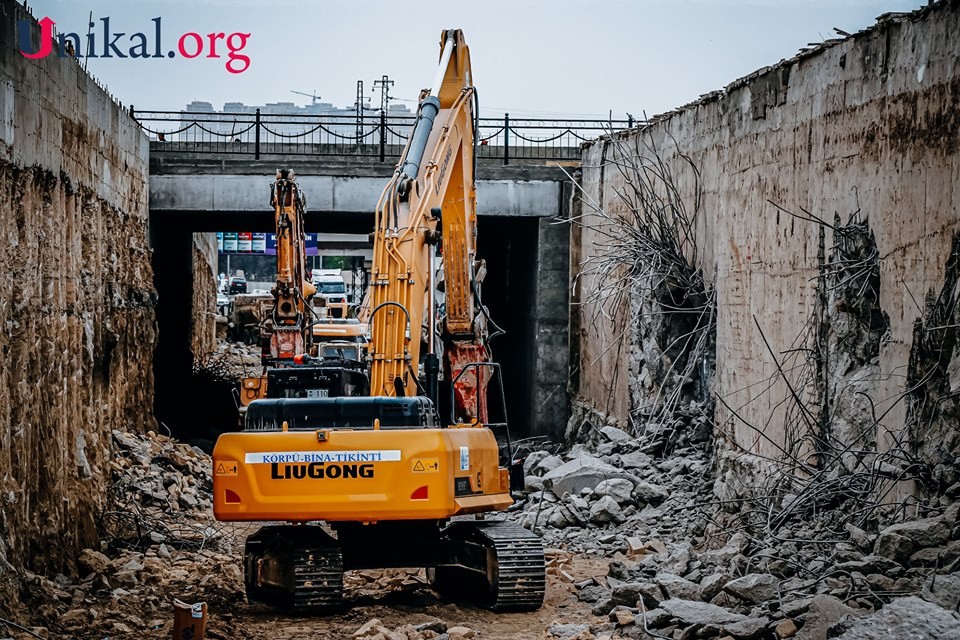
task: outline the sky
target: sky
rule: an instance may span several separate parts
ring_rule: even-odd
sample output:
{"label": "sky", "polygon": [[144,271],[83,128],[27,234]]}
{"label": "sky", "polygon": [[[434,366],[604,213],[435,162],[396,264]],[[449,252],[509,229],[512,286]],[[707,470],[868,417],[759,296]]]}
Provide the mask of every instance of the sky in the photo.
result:
{"label": "sky", "polygon": [[[284,101],[306,104],[312,99],[291,92],[300,91],[347,108],[355,103],[357,80],[364,80],[365,94],[378,107],[380,96],[371,92],[373,81],[386,74],[394,81],[390,95],[413,108],[420,90],[431,83],[437,62],[441,29],[462,28],[469,48],[483,116],[546,117],[640,117],[670,111],[755,70],[793,56],[801,47],[837,36],[834,27],[853,33],[870,25],[884,12],[913,10],[926,3],[919,0],[413,0],[402,2],[383,0],[127,0],[123,1],[27,0],[35,16],[52,18],[60,31],[87,34],[88,16],[92,10],[97,53],[102,53],[103,18],[109,18],[111,37],[124,33],[117,41],[120,51],[129,53],[131,33],[144,33],[151,54],[155,46],[156,17],[160,17],[162,53],[176,49],[181,36],[193,32],[204,37],[204,50],[197,58],[90,58],[87,67],[119,100],[140,110],[179,110],[193,100],[209,101],[219,110],[228,100],[253,105]],[[249,57],[249,66],[238,74],[226,70],[227,39],[217,42],[219,58],[209,58],[208,33],[250,33],[239,54]],[[184,47],[192,55],[198,42],[186,35]],[[238,50],[241,38],[232,39]]]}

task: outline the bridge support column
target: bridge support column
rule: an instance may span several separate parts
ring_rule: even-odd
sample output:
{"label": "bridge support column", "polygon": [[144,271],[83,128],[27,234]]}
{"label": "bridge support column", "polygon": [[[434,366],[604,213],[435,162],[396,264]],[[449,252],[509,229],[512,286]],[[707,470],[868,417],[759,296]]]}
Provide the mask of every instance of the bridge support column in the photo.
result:
{"label": "bridge support column", "polygon": [[553,218],[539,218],[538,225],[536,268],[536,299],[534,312],[535,358],[532,435],[544,435],[560,441],[563,437],[569,413],[567,382],[569,354],[569,269],[570,226],[565,220]]}

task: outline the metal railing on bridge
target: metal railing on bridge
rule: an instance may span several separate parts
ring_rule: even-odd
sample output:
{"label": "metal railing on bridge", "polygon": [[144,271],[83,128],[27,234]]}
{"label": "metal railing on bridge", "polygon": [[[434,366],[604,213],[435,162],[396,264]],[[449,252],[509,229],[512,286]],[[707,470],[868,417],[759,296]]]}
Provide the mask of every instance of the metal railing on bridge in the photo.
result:
{"label": "metal railing on bridge", "polygon": [[[262,113],[260,109],[234,113],[224,112],[138,111],[131,107],[130,113],[149,137],[151,150],[176,153],[247,155],[258,159],[263,155],[304,156],[355,156],[376,157],[382,162],[399,158],[416,117],[412,115],[399,116],[381,112],[372,115],[306,114]],[[513,119],[506,113],[503,118],[480,118],[478,124],[477,157],[499,160],[508,165],[513,160],[539,160],[574,161],[580,159],[580,144],[606,133],[634,126],[635,120],[566,119]]]}

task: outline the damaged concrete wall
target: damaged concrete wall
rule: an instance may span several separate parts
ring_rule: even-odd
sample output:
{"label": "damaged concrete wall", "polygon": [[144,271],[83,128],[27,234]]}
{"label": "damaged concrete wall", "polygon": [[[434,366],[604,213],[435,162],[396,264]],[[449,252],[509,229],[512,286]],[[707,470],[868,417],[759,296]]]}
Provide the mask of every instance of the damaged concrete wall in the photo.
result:
{"label": "damaged concrete wall", "polygon": [[[16,50],[16,22],[33,18],[14,0],[0,1],[0,303],[0,584],[10,586],[10,565],[48,572],[71,570],[78,551],[97,542],[96,514],[107,498],[111,429],[141,430],[152,425],[152,358],[156,334],[154,316],[155,298],[147,239],[147,140],[123,110],[72,59],[52,57],[29,61]],[[0,610],[9,603],[0,585]],[[33,22],[34,47],[40,28]]]}
{"label": "damaged concrete wall", "polygon": [[218,251],[216,233],[193,233],[193,289],[191,349],[196,359],[216,351],[216,325],[218,276],[217,265]]}
{"label": "damaged concrete wall", "polygon": [[[616,191],[625,187],[624,177],[611,163],[618,140],[652,146],[675,172],[678,190],[691,200],[697,194],[696,176],[682,169],[682,156],[690,157],[700,172],[701,211],[694,236],[702,257],[703,273],[717,289],[716,371],[712,389],[721,400],[715,412],[721,452],[777,457],[780,447],[829,432],[854,448],[892,447],[894,436],[910,423],[915,447],[933,464],[956,458],[959,432],[950,395],[960,385],[955,355],[956,335],[941,328],[956,323],[956,278],[946,276],[960,219],[960,23],[960,2],[936,3],[907,16],[887,16],[870,29],[843,40],[828,42],[791,60],[761,70],[637,130],[591,144],[584,150],[582,183],[585,201],[614,212],[627,211]],[[641,378],[637,325],[627,321],[640,305],[635,299],[629,308],[604,318],[595,304],[581,306],[575,367],[581,367],[575,392],[593,407],[625,423],[636,402],[629,381]],[[589,218],[574,230],[574,265],[603,250],[607,241]],[[585,292],[599,286],[588,277],[577,284]],[[741,467],[750,456],[736,456]]]}
{"label": "damaged concrete wall", "polygon": [[[573,224],[570,242],[570,263],[572,282],[570,298],[571,306],[570,330],[571,334],[570,377],[575,409],[578,399],[584,401],[593,409],[624,425],[627,421],[630,406],[628,367],[631,338],[631,311],[626,304],[605,304],[601,301],[591,301],[601,285],[588,263],[590,259],[605,252],[610,227],[592,213],[596,208],[605,209],[612,208],[604,200],[607,183],[605,179],[607,169],[592,146],[586,150],[583,159],[584,167],[579,179],[581,190],[574,194],[571,205],[571,219],[581,221]],[[576,410],[571,421],[577,420]]]}

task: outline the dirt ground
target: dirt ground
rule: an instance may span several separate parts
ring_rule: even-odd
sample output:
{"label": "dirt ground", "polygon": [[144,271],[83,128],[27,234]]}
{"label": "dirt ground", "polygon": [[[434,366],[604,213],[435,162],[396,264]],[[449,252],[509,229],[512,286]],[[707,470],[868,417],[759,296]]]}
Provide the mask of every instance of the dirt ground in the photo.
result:
{"label": "dirt ground", "polygon": [[[55,586],[43,579],[32,587],[34,603],[46,610],[28,633],[0,625],[0,639],[27,640],[31,638],[83,640],[128,640],[172,637],[174,598],[188,603],[206,602],[209,610],[206,637],[212,640],[303,640],[352,638],[355,631],[373,618],[392,631],[404,626],[441,621],[448,627],[465,626],[474,632],[473,638],[494,640],[548,638],[547,629],[554,624],[601,622],[590,614],[590,605],[577,600],[575,583],[595,578],[603,583],[609,564],[603,558],[573,554],[557,549],[547,549],[547,594],[543,608],[529,613],[496,614],[466,602],[446,602],[429,587],[424,570],[404,569],[350,571],[345,574],[345,593],[350,606],[343,612],[328,615],[296,616],[246,601],[243,590],[241,562],[244,538],[258,529],[258,524],[227,524],[218,530],[218,550],[176,550],[158,555],[154,546],[145,553],[128,552],[112,555],[110,564],[83,582]],[[130,564],[140,567],[137,587],[124,582]]]}
{"label": "dirt ground", "polygon": [[[239,604],[230,612],[212,611],[210,615],[214,634],[219,634],[221,626],[230,628],[239,637],[279,640],[303,640],[321,638],[350,638],[354,632],[370,619],[378,619],[389,629],[428,622],[439,619],[449,626],[464,626],[476,631],[476,637],[486,640],[513,640],[546,637],[546,629],[553,623],[581,623],[593,621],[589,605],[578,601],[573,584],[553,570],[548,573],[547,597],[544,606],[536,612],[501,614],[490,612],[467,603],[445,602],[430,589],[422,572],[378,571],[347,572],[347,596],[352,605],[348,611],[337,615],[318,617],[289,617],[259,605]],[[577,581],[607,575],[607,562],[601,559],[572,555],[562,570]],[[557,557],[556,551],[551,551],[547,557]]]}

